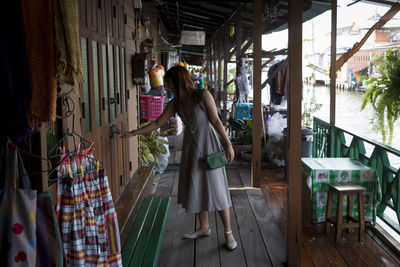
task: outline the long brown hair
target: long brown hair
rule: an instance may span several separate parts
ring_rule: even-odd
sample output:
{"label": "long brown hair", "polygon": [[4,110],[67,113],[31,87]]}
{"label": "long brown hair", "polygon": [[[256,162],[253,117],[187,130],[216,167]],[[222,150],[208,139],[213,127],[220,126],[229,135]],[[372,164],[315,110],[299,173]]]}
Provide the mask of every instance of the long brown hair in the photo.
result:
{"label": "long brown hair", "polygon": [[188,95],[194,101],[194,95],[195,91],[193,82],[190,74],[187,69],[181,66],[174,66],[167,71],[164,77],[164,81],[173,84],[173,88],[168,88],[173,90],[178,105],[188,100],[183,98]]}

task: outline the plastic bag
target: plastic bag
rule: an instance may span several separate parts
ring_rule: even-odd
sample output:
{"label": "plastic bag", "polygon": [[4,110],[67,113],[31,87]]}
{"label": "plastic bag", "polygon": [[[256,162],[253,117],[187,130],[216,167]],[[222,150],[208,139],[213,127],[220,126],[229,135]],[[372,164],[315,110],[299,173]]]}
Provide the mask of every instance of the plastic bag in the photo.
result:
{"label": "plastic bag", "polygon": [[150,84],[149,75],[147,74],[145,74],[145,83],[141,86],[143,90],[145,93],[149,92],[151,88]]}
{"label": "plastic bag", "polygon": [[177,115],[175,117],[171,117],[169,120],[169,127],[173,129],[170,133],[173,135],[179,135],[181,134],[183,130],[183,126],[181,118]]}
{"label": "plastic bag", "polygon": [[152,88],[157,88],[163,86],[163,78],[165,73],[164,68],[164,67],[160,65],[156,67],[151,69],[149,72],[150,82]]}
{"label": "plastic bag", "polygon": [[[155,168],[155,172],[158,173],[162,174],[164,172],[168,165],[168,160],[170,156],[169,146],[168,144],[164,144],[165,150],[166,148],[167,153],[160,153],[160,155],[158,158],[158,163],[156,167]],[[168,138],[159,136],[158,138],[168,141]]]}
{"label": "plastic bag", "polygon": [[287,119],[284,119],[282,115],[278,112],[277,112],[272,116],[270,121],[268,121],[268,133],[269,137],[273,137],[271,136],[278,137],[278,139],[284,138],[283,137],[283,130],[286,126],[287,128]]}
{"label": "plastic bag", "polygon": [[285,144],[283,136],[283,129],[287,127],[287,119],[284,119],[282,115],[277,111],[271,118],[268,122],[268,134],[269,136],[266,147],[266,152],[268,156],[269,160],[278,166],[283,166],[284,162]]}

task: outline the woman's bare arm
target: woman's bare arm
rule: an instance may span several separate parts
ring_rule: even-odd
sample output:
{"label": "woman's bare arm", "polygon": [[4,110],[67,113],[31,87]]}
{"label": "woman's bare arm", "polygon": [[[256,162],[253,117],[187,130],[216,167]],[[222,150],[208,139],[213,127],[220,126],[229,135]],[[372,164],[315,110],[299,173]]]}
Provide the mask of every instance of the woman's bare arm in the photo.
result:
{"label": "woman's bare arm", "polygon": [[226,152],[228,159],[229,163],[233,161],[234,155],[232,145],[226,133],[223,125],[220,119],[219,119],[217,111],[214,100],[212,96],[208,91],[209,90],[202,90],[202,94],[205,102],[208,114],[209,120],[211,124],[215,129],[221,137],[223,142],[226,144]]}
{"label": "woman's bare arm", "polygon": [[150,132],[159,128],[165,124],[169,118],[173,116],[175,112],[175,100],[171,100],[167,105],[166,108],[163,112],[156,120],[142,128],[136,130],[130,131],[121,131],[122,135],[122,137],[128,137],[137,135]]}

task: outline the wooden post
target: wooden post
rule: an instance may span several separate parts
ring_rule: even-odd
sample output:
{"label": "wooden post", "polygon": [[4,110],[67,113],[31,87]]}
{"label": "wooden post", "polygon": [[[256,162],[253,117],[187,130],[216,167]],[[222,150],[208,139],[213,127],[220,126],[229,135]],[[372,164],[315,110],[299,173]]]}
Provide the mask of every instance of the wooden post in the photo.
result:
{"label": "wooden post", "polygon": [[217,82],[217,99],[218,97],[217,106],[219,108],[221,108],[222,93],[221,82],[221,64],[222,60],[221,49],[221,41],[220,32],[218,32],[217,37],[217,53],[218,63]]}
{"label": "wooden post", "polygon": [[337,18],[337,0],[332,0],[331,26],[331,54],[330,77],[330,123],[331,125],[335,125],[335,119],[336,89],[336,40]]}
{"label": "wooden post", "polygon": [[[211,67],[211,42],[207,42],[206,51],[206,61],[207,63],[206,67],[207,73],[206,77],[207,85],[212,85],[210,84],[211,80],[210,77],[211,71],[210,73]],[[206,87],[205,89],[207,89]]]}
{"label": "wooden post", "polygon": [[302,217],[301,196],[303,183],[301,173],[301,110],[302,88],[302,8],[299,8],[297,0],[289,0],[289,82],[290,87],[289,89],[288,108],[289,114],[288,119],[288,178],[289,182],[288,199],[288,225],[287,246],[288,252],[287,256],[288,262],[288,266],[300,266],[300,253],[302,238]]}
{"label": "wooden post", "polygon": [[337,0],[332,0],[331,26],[331,54],[330,77],[330,123],[332,128],[330,138],[331,149],[330,150],[330,157],[334,156],[334,148],[333,146],[335,137],[333,133],[333,127],[335,124],[336,101],[336,40],[337,18]]}
{"label": "wooden post", "polygon": [[227,121],[227,87],[228,63],[230,60],[228,50],[229,52],[229,24],[228,22],[224,28],[223,27],[224,33],[224,61],[224,67],[222,95],[223,105],[222,115],[222,119],[223,125],[226,125]]}
{"label": "wooden post", "polygon": [[213,79],[214,94],[213,92],[214,99],[215,101],[218,95],[217,89],[218,91],[217,84],[217,62],[218,56],[216,51],[217,51],[216,39],[214,35],[213,42],[213,51],[212,55],[213,61],[213,71],[214,69],[213,77],[214,81]]}
{"label": "wooden post", "polygon": [[254,29],[253,38],[254,44],[253,61],[254,71],[253,108],[252,141],[253,147],[252,151],[253,155],[252,161],[251,176],[251,182],[253,187],[260,187],[261,171],[261,134],[262,128],[261,100],[261,72],[262,28],[261,22],[262,0],[253,0],[254,10]]}
{"label": "wooden post", "polygon": [[236,37],[236,46],[235,50],[236,54],[236,72],[240,71],[241,63],[240,61],[241,55],[242,34],[241,15],[241,6],[239,2],[238,5],[236,13],[236,27],[235,31]]}

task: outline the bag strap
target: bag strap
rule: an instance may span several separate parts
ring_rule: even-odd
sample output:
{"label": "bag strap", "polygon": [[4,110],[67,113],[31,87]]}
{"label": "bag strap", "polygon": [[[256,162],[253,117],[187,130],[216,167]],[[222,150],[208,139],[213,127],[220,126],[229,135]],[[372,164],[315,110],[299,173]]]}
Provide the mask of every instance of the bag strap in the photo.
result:
{"label": "bag strap", "polygon": [[27,172],[25,168],[20,154],[14,142],[9,139],[6,144],[6,149],[5,147],[6,155],[6,162],[5,171],[6,177],[4,187],[7,188],[20,188],[20,178],[22,178],[23,185],[22,186],[23,189],[31,189],[31,183],[29,177],[27,176]]}
{"label": "bag strap", "polygon": [[[200,103],[199,104],[202,111],[206,114],[208,121],[210,121],[208,111],[203,98],[201,95],[201,90],[206,90],[204,89],[196,89],[196,93],[200,99]],[[204,157],[203,156],[199,147],[197,138],[196,138],[192,127],[188,120],[185,117],[185,123],[189,128],[191,134],[195,143],[197,149],[200,155],[200,158]],[[224,149],[221,143],[220,144],[220,148],[223,152],[224,150]],[[213,128],[212,130],[215,132],[215,131]],[[183,116],[183,111],[182,114]],[[216,132],[215,134],[217,134]]]}

